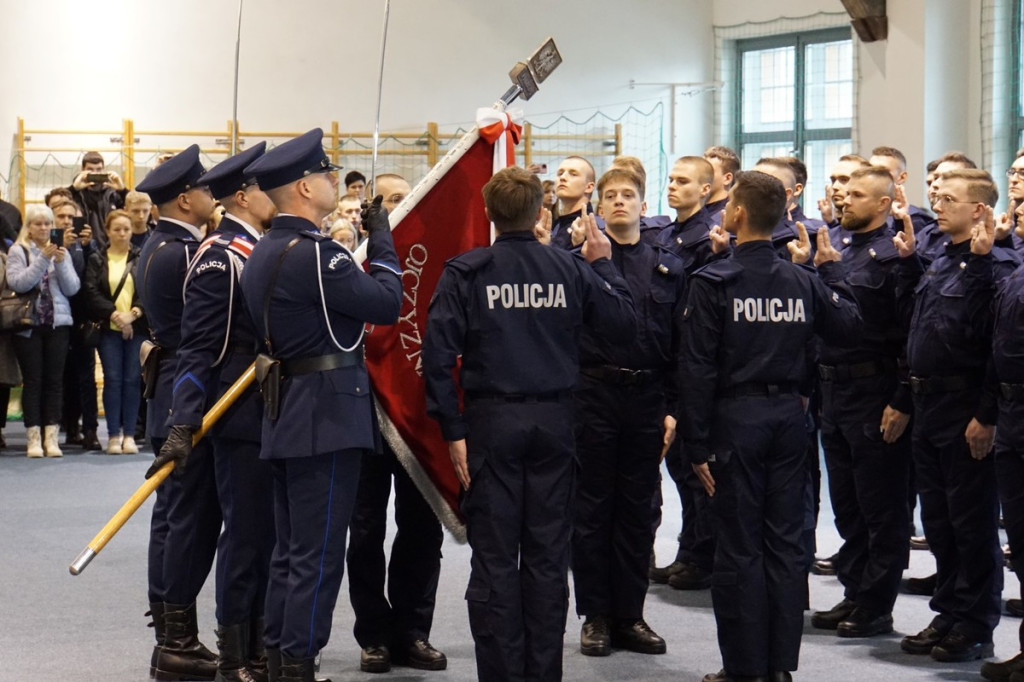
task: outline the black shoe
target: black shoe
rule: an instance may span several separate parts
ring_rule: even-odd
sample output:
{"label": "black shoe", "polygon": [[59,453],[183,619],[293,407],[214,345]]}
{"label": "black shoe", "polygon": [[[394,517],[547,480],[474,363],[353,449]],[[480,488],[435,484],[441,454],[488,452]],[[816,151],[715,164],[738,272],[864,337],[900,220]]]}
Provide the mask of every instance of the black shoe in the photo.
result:
{"label": "black shoe", "polygon": [[973,640],[958,631],[951,631],[931,651],[931,657],[935,660],[945,662],[960,662],[969,661],[992,657],[994,653],[994,647],[991,641],[986,642]]}
{"label": "black shoe", "polygon": [[364,672],[373,673],[384,673],[391,671],[391,658],[390,653],[387,647],[382,645],[362,647],[360,659],[360,670]]}
{"label": "black shoe", "polygon": [[84,440],[81,432],[78,426],[76,426],[66,429],[66,432],[64,446],[80,446]]}
{"label": "black shoe", "polygon": [[[702,678],[702,682],[769,682],[769,679],[762,676],[751,676],[733,675],[728,673],[723,669],[716,673],[709,673]],[[780,682],[787,678],[779,678]],[[776,679],[772,678],[772,682]]]}
{"label": "black shoe", "polygon": [[841,637],[855,638],[868,637],[883,634],[887,634],[893,632],[893,620],[891,612],[880,614],[857,606],[849,616],[837,625],[837,635]]}
{"label": "black shoe", "polygon": [[923,578],[907,578],[905,582],[905,589],[910,594],[925,596],[930,596],[934,595],[937,583],[937,574],[933,574]]}
{"label": "black shoe", "polygon": [[646,654],[665,654],[667,649],[665,640],[655,633],[643,619],[623,622],[616,625],[611,634],[611,645],[615,648]]}
{"label": "black shoe", "polygon": [[396,665],[401,665],[415,669],[433,671],[445,670],[447,666],[447,660],[446,655],[433,647],[428,640],[418,639],[404,649],[397,651],[393,658]]}
{"label": "black shoe", "polygon": [[770,674],[769,679],[770,682],[793,682],[792,674],[788,671],[775,671]]}
{"label": "black shoe", "polygon": [[852,600],[844,599],[830,609],[825,611],[818,611],[812,614],[811,621],[812,627],[819,629],[832,630],[836,630],[840,622],[847,620],[856,609],[856,605]]}
{"label": "black shoe", "polygon": [[672,576],[683,570],[686,565],[682,562],[678,561],[674,561],[665,567],[654,567],[649,570],[649,578],[651,582],[662,584],[667,584]]}
{"label": "black shoe", "polygon": [[710,589],[712,582],[712,574],[691,563],[686,563],[681,570],[669,577],[668,584],[675,589],[684,590],[701,590]]}
{"label": "black shoe", "polygon": [[610,629],[608,617],[604,616],[588,616],[581,629],[580,650],[583,655],[600,657],[610,655],[611,651]]}
{"label": "black shoe", "polygon": [[911,550],[929,550],[930,548],[929,544],[925,536],[911,536],[909,543]]}
{"label": "black shoe", "polygon": [[1012,678],[1011,676],[1017,673],[1024,675],[1024,653],[1020,653],[1008,660],[1000,662],[986,662],[982,664],[980,671],[982,677],[993,682],[1006,682]]}
{"label": "black shoe", "polygon": [[196,606],[194,602],[188,605],[163,604],[164,638],[163,646],[158,647],[155,665],[155,680],[179,680],[183,679],[213,681],[217,671],[217,656],[199,641],[196,619]]}
{"label": "black shoe", "polygon": [[810,572],[817,575],[831,576],[836,574],[836,570],[833,563],[833,557],[822,559],[817,559],[811,564]]}
{"label": "black shoe", "polygon": [[82,446],[85,451],[95,451],[102,450],[102,449],[95,430],[85,431],[82,437]]}
{"label": "black shoe", "polygon": [[930,626],[916,634],[904,637],[901,641],[901,648],[904,652],[916,655],[923,655],[930,654],[936,645],[942,642],[947,633],[936,629]]}

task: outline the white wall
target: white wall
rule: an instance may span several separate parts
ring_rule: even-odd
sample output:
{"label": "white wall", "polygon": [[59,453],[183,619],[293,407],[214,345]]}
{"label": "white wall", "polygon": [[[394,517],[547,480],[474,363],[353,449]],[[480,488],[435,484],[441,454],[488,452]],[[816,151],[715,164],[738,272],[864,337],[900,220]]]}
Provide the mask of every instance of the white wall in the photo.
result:
{"label": "white wall", "polygon": [[[396,0],[392,1],[381,118],[381,130],[422,130],[427,120],[447,124],[472,122],[476,107],[491,104],[508,86],[507,70],[552,34],[565,61],[524,109],[530,118],[553,112],[603,109],[613,113],[631,102],[668,101],[668,87],[628,88],[629,79],[645,82],[707,81],[712,73],[711,4],[703,0],[638,0],[583,12],[577,4],[527,0],[511,3],[471,0]],[[122,118],[133,118],[137,127],[151,129],[224,129],[231,116],[237,3],[229,0],[95,0],[83,3],[60,0],[0,0],[0,172],[5,173],[18,115],[32,128],[120,128]],[[300,130],[337,120],[344,131],[371,131],[373,126],[384,0],[307,0],[298,4],[274,0],[245,0],[242,34],[239,116],[243,129]],[[702,149],[710,133],[710,99],[706,97],[680,98],[679,148]]]}

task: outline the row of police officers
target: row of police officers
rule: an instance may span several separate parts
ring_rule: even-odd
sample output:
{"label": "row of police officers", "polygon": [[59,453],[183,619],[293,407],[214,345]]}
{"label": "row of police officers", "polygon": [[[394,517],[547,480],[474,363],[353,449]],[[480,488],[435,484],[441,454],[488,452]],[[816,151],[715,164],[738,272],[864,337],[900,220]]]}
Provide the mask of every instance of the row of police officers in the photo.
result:
{"label": "row of police officers", "polygon": [[[951,661],[990,655],[1001,585],[992,443],[997,410],[1008,414],[1024,390],[1014,362],[1016,255],[994,243],[991,214],[996,189],[983,171],[946,174],[936,207],[939,231],[949,237],[942,253],[916,254],[913,222],[901,209],[892,222],[893,182],[886,171],[868,167],[852,173],[840,227],[808,236],[801,223],[785,258],[773,241],[792,201],[781,181],[768,172],[737,173],[718,228],[669,225],[652,244],[640,238],[645,179],[627,168],[613,168],[596,183],[605,230],[584,210],[576,226],[587,236],[577,254],[541,244],[534,235],[543,193],[536,176],[514,167],[496,173],[482,192],[498,237],[493,245],[449,260],[432,301],[422,357],[429,413],[439,421],[463,492],[461,506],[474,556],[466,594],[481,680],[560,679],[570,546],[584,654],[601,656],[618,647],[657,655],[667,646],[642,617],[653,532],[650,513],[661,457],[669,455],[706,491],[718,538],[713,567],[713,597],[724,666],[706,680],[786,680],[797,666],[805,593],[806,396],[819,378],[824,403],[822,431],[843,547],[836,562],[847,597],[815,623],[853,637],[887,632],[906,548],[907,422],[914,412],[913,446],[925,528],[940,569],[932,624],[902,643],[905,650]],[[316,225],[335,207],[338,179],[315,130],[267,152],[261,144],[204,173],[195,145],[155,169],[140,185],[159,208],[161,220],[139,259],[139,283],[154,335],[146,360],[151,436],[159,454],[148,476],[173,459],[175,471],[159,489],[151,526],[149,596],[157,637],[150,672],[159,679],[313,680],[316,657],[329,638],[362,456],[381,447],[362,350],[364,325],[395,323],[401,302],[400,268],[380,201],[366,208],[368,268],[359,267],[345,248],[320,236]],[[195,602],[215,555],[219,657],[198,642]],[[255,361],[258,384],[237,399],[207,438],[192,444],[207,409]],[[202,238],[215,198],[228,211],[218,231]],[[1009,461],[1020,448],[1008,428],[996,443]]]}

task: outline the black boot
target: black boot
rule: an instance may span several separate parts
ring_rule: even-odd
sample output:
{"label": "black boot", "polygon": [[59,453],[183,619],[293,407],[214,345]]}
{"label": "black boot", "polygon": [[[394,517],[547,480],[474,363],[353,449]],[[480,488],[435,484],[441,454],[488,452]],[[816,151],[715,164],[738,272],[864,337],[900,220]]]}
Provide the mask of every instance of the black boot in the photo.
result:
{"label": "black boot", "polygon": [[246,668],[248,641],[247,624],[238,624],[231,626],[219,625],[217,632],[218,639],[217,643],[219,654],[216,675],[213,682],[255,682],[254,678]]}
{"label": "black boot", "polygon": [[315,677],[314,673],[315,665],[315,658],[311,658],[294,659],[282,654],[280,672],[276,682],[315,682]]}
{"label": "black boot", "polygon": [[198,640],[198,631],[196,617],[196,606],[194,602],[188,605],[164,604],[165,637],[163,646],[159,648],[156,664],[155,679],[160,680],[175,681],[183,679],[207,681],[213,681],[217,673],[217,657]]}
{"label": "black boot", "polygon": [[268,657],[264,642],[264,620],[261,616],[250,621],[249,630],[248,668],[255,682],[269,682]]}
{"label": "black boot", "polygon": [[97,434],[95,430],[87,430],[83,432],[82,439],[82,446],[85,451],[95,451],[102,450]]}
{"label": "black boot", "polygon": [[146,626],[153,627],[155,631],[156,644],[151,656],[151,662],[149,675],[152,679],[156,673],[156,668],[159,651],[164,642],[165,635],[164,620],[164,604],[161,602],[150,603],[150,610],[144,615],[153,617],[153,621]]}
{"label": "black boot", "polygon": [[268,675],[270,682],[276,682],[280,677],[281,659],[281,653],[279,648],[266,647],[265,651],[267,656],[267,661]]}

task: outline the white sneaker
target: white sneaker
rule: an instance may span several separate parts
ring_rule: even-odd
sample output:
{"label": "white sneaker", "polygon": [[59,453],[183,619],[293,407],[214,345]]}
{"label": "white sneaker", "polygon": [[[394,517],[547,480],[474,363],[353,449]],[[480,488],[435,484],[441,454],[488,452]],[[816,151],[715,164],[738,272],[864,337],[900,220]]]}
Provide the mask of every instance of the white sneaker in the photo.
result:
{"label": "white sneaker", "polygon": [[139,451],[133,436],[129,435],[124,437],[121,446],[121,454],[138,454]]}
{"label": "white sneaker", "polygon": [[33,426],[26,429],[27,445],[27,457],[32,458],[41,458],[44,454],[42,444],[41,430],[39,426]]}
{"label": "white sneaker", "polygon": [[122,435],[119,433],[109,437],[106,453],[111,455],[118,454],[122,454],[123,451],[122,446]]}

